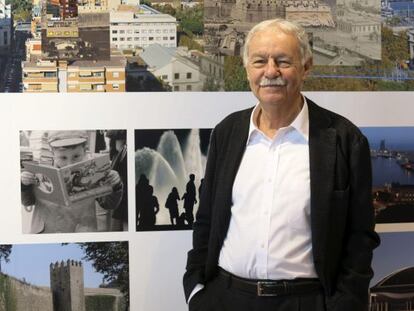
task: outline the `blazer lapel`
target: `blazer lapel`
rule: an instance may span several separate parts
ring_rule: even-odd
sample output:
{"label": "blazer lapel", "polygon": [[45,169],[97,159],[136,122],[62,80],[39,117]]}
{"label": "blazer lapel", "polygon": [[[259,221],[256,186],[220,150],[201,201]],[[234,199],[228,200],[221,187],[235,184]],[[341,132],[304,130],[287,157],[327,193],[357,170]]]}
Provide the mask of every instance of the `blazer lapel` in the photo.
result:
{"label": "blazer lapel", "polygon": [[329,222],[329,209],[331,197],[334,185],[335,162],[336,156],[336,129],[329,127],[331,121],[324,111],[311,101],[307,99],[309,110],[309,145],[310,167],[311,208],[311,220],[312,244],[315,267],[319,276],[323,276],[323,271],[318,271],[322,268],[318,263],[324,260],[326,253],[327,230]]}

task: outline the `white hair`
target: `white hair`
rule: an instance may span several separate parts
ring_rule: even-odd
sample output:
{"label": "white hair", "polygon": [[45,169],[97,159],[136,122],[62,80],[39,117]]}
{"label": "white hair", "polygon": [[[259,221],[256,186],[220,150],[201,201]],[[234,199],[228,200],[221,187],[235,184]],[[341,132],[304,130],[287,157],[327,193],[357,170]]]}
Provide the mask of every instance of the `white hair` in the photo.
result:
{"label": "white hair", "polygon": [[312,53],[308,37],[304,29],[300,26],[292,22],[282,19],[278,18],[276,19],[266,20],[259,23],[254,26],[249,32],[246,38],[243,53],[243,62],[244,66],[247,66],[249,50],[249,45],[251,40],[256,33],[265,30],[270,29],[279,30],[286,34],[292,35],[296,37],[299,43],[302,64],[305,64],[305,62],[312,58]]}

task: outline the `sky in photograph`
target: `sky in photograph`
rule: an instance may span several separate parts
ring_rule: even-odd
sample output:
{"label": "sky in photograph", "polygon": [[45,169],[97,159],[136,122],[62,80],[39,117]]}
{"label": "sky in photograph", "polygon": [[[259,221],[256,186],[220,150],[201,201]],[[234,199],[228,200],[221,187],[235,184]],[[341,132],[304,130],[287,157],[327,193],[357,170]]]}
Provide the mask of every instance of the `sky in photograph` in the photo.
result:
{"label": "sky in photograph", "polygon": [[414,249],[413,245],[414,237],[414,232],[397,232],[393,233],[380,233],[381,242],[380,246],[374,250],[374,257],[372,265],[374,272],[374,277],[371,282],[371,286],[375,285],[386,276],[401,269],[414,266]]}
{"label": "sky in photograph", "polygon": [[388,149],[405,151],[414,150],[414,127],[364,127],[360,128],[364,135],[368,138],[371,149],[379,149],[380,144],[381,140],[385,140],[385,144]]}
{"label": "sky in photograph", "polygon": [[21,280],[25,279],[28,283],[39,286],[50,286],[50,273],[49,267],[50,263],[65,261],[69,259],[71,260],[82,261],[84,269],[84,286],[90,288],[97,288],[102,283],[103,275],[96,272],[91,263],[81,259],[85,255],[80,247],[75,244],[70,244],[62,246],[59,242],[59,244],[49,244],[13,245],[9,263],[1,262],[2,272]]}

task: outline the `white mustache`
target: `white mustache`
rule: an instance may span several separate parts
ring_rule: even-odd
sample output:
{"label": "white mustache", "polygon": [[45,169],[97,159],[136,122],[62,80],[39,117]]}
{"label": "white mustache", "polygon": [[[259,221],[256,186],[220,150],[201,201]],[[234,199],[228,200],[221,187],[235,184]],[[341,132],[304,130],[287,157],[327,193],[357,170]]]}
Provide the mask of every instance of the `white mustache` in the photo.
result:
{"label": "white mustache", "polygon": [[280,76],[274,79],[262,78],[259,85],[262,87],[271,86],[285,86],[286,84],[285,80],[281,77]]}

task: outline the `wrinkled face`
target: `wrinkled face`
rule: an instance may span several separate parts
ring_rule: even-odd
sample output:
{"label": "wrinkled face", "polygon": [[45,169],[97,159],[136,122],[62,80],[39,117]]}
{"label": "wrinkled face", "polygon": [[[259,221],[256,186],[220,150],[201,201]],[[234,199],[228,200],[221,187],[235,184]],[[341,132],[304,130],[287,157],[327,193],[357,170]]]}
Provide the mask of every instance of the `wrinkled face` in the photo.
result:
{"label": "wrinkled face", "polygon": [[250,41],[248,53],[248,60],[246,66],[247,75],[251,89],[262,105],[292,104],[301,98],[300,91],[304,80],[308,73],[311,66],[311,59],[304,64],[302,64],[299,42],[293,35],[284,33],[276,29],[266,29],[255,34]]}
{"label": "wrinkled face", "polygon": [[77,145],[79,146],[64,148],[59,148],[53,149],[54,159],[54,166],[60,168],[73,164],[77,163],[85,159],[86,157],[85,147],[82,145]]}

